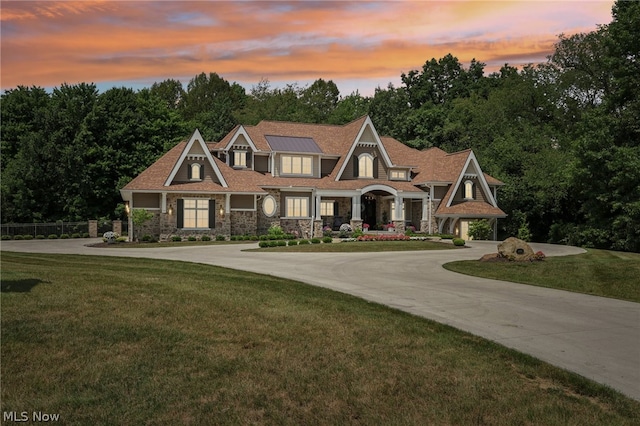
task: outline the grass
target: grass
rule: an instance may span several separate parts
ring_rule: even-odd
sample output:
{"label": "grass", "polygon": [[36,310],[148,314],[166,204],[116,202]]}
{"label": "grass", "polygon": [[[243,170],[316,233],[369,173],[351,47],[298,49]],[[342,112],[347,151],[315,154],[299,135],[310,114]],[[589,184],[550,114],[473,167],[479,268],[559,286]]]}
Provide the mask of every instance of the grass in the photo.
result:
{"label": "grass", "polygon": [[349,424],[516,424],[632,425],[640,421],[640,403],[598,384],[496,344],[440,324],[347,295],[283,279],[204,265],[158,260],[69,255],[2,253],[2,307],[2,366],[1,411],[60,413],[63,424]]}
{"label": "grass", "polygon": [[246,249],[245,251],[284,252],[369,252],[392,251],[408,251],[431,250],[439,250],[456,249],[458,248],[449,243],[436,242],[432,241],[421,241],[386,241],[346,242],[327,244],[323,243],[319,244],[309,244],[281,247],[274,247],[255,249]]}
{"label": "grass", "polygon": [[228,240],[222,241],[190,241],[186,240],[177,242],[172,241],[152,242],[124,242],[112,244],[105,243],[103,242],[92,244],[91,247],[112,248],[151,248],[166,247],[189,246],[216,245],[245,244],[257,243],[257,241],[232,241]]}
{"label": "grass", "polygon": [[504,262],[456,261],[443,265],[448,270],[465,274],[481,277],[567,290],[577,292],[638,302],[640,301],[640,254],[591,249],[587,253],[571,256],[549,257],[542,262]]}

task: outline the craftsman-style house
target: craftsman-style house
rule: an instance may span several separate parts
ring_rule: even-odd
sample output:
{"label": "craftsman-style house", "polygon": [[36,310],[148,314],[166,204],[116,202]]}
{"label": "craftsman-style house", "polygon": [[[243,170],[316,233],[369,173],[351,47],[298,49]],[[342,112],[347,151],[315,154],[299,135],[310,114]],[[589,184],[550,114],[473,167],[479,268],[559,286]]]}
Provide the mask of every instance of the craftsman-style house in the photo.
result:
{"label": "craftsman-style house", "polygon": [[218,143],[205,142],[197,129],[189,140],[178,144],[123,188],[120,193],[130,209],[143,208],[155,214],[148,230],[161,240],[173,236],[261,235],[275,223],[285,230],[306,237],[322,235],[323,229],[337,230],[345,222],[355,229],[383,229],[393,232],[403,232],[410,226],[421,232],[454,234],[466,239],[469,222],[485,217],[492,224],[495,238],[496,220],[507,216],[497,205],[496,192],[501,182],[483,172],[473,152],[469,150],[448,154],[437,147],[421,151],[411,148],[392,138],[379,136],[370,118],[366,116],[345,125],[326,125],[265,121],[253,126],[238,126]]}

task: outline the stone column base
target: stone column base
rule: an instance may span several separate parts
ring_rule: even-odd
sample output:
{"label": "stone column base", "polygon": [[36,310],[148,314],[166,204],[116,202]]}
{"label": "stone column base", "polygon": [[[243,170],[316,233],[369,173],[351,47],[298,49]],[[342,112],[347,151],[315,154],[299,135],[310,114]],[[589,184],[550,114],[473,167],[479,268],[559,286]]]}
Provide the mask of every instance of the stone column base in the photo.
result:
{"label": "stone column base", "polygon": [[403,220],[399,221],[394,221],[392,222],[395,228],[395,232],[399,234],[404,234],[405,230],[405,221]]}
{"label": "stone column base", "polygon": [[362,230],[362,226],[363,222],[362,220],[357,220],[351,219],[350,221],[350,225],[353,231],[360,230]]}
{"label": "stone column base", "polygon": [[313,237],[315,237],[319,238],[323,236],[323,224],[322,220],[314,220]]}

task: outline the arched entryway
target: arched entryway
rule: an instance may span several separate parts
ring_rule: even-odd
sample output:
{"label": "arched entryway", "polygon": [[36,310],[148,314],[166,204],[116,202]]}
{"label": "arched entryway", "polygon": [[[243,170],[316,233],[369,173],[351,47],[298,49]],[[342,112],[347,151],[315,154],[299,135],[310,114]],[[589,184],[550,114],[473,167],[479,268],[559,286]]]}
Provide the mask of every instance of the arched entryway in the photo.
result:
{"label": "arched entryway", "polygon": [[368,224],[371,230],[379,228],[382,229],[382,225],[387,225],[392,219],[391,204],[391,199],[397,195],[397,191],[393,188],[383,185],[372,185],[362,189],[362,194],[360,198],[360,216],[363,224]]}

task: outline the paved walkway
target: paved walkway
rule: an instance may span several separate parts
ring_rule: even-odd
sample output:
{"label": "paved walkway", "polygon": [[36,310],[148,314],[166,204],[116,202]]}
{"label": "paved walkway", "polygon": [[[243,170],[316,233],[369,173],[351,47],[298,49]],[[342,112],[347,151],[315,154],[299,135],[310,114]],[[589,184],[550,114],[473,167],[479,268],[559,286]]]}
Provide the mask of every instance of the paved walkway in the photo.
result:
{"label": "paved walkway", "polygon": [[[550,289],[466,276],[444,270],[441,265],[453,260],[479,258],[484,254],[496,251],[496,242],[471,242],[472,248],[460,250],[363,253],[290,253],[241,252],[248,245],[190,246],[162,248],[117,249],[84,247],[88,240],[2,241],[1,250],[14,251],[142,257],[189,261],[269,274],[292,279],[354,295],[459,328],[502,344],[612,387],[640,401],[640,304],[629,302]],[[541,250],[549,256],[578,254],[584,251],[573,247],[539,244],[532,244],[534,250]]]}

